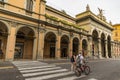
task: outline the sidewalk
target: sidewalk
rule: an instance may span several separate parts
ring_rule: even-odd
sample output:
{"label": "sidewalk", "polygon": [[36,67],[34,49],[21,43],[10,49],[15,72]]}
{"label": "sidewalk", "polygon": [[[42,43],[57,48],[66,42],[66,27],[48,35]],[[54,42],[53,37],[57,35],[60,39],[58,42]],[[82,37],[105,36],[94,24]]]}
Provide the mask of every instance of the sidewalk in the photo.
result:
{"label": "sidewalk", "polygon": [[0,69],[5,69],[14,68],[14,66],[11,62],[7,61],[0,61]]}

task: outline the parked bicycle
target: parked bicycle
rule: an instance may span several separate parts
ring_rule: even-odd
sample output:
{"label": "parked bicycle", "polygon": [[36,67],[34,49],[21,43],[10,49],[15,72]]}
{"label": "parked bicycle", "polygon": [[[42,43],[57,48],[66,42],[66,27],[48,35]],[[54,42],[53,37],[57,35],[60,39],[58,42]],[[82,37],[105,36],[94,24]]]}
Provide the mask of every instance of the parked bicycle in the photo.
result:
{"label": "parked bicycle", "polygon": [[79,75],[80,77],[83,72],[86,76],[87,75],[90,73],[90,67],[86,64],[88,63],[84,62],[84,65],[82,65],[76,66],[75,73],[75,75],[79,77]]}

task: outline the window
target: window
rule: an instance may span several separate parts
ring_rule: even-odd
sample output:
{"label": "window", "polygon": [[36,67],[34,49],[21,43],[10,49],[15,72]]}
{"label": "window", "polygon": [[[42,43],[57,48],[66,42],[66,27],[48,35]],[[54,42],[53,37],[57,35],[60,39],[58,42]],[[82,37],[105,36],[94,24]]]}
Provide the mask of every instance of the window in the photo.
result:
{"label": "window", "polygon": [[33,9],[33,1],[31,0],[27,0],[27,3],[26,8],[28,11],[32,11]]}
{"label": "window", "polygon": [[33,7],[33,0],[27,0],[26,9],[26,14],[28,15],[32,15]]}
{"label": "window", "polygon": [[4,7],[4,0],[0,0],[0,7]]}

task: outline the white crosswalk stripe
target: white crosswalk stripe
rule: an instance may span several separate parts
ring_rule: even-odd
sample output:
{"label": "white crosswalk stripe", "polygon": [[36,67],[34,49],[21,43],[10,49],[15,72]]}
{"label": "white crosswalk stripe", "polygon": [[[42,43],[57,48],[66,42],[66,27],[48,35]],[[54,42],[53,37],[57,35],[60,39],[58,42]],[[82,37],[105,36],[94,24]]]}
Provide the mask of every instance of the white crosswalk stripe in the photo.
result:
{"label": "white crosswalk stripe", "polygon": [[78,79],[86,76],[84,75],[83,75],[79,77],[75,76],[74,72],[69,71],[68,69],[64,69],[55,65],[45,63],[37,61],[13,61],[12,63],[16,66],[21,73],[25,79],[26,80],[46,80],[44,79],[50,80],[54,79],[55,80],[71,80]]}

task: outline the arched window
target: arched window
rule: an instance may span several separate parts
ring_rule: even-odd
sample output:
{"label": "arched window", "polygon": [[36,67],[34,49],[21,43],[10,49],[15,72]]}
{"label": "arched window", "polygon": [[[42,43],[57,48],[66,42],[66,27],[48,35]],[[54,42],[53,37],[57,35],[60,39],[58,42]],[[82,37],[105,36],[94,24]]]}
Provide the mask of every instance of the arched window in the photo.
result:
{"label": "arched window", "polygon": [[26,8],[28,11],[32,11],[33,9],[33,0],[27,0],[27,3]]}

